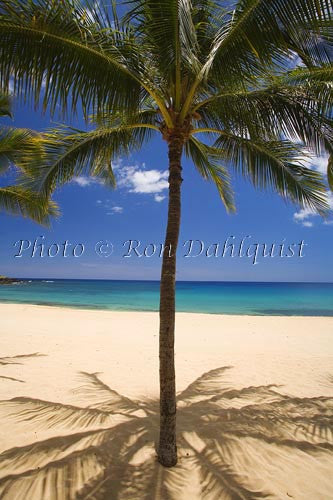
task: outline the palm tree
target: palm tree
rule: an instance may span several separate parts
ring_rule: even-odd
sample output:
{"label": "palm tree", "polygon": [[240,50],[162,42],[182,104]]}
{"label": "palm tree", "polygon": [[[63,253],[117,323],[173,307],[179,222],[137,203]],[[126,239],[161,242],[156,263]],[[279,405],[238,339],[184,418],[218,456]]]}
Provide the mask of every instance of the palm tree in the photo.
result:
{"label": "palm tree", "polygon": [[[31,218],[37,222],[47,224],[50,216],[55,216],[58,214],[57,205],[51,201],[46,196],[17,185],[12,185],[0,188],[0,209],[13,214]],[[9,169],[12,164],[18,167],[25,161],[35,158],[35,160],[41,161],[42,149],[41,145],[36,135],[31,130],[8,127],[2,127],[0,130],[0,173],[4,173]],[[10,96],[4,93],[0,92],[0,116],[11,116],[11,101]]]}
{"label": "palm tree", "polygon": [[[173,500],[191,497],[191,482],[198,482],[198,498],[236,500],[252,500],[264,498],[278,498],[283,482],[287,492],[291,463],[294,471],[312,470],[317,461],[317,479],[313,493],[315,499],[323,483],[330,484],[327,468],[333,457],[332,430],[333,397],[302,398],[279,393],[276,385],[254,386],[235,389],[228,375],[232,367],[221,367],[202,374],[176,397],[179,408],[179,441],[182,459],[176,468],[167,469],[159,467],[153,452],[155,434],[159,424],[157,400],[136,401],[120,394],[104,383],[96,373],[81,372],[82,385],[75,391],[82,403],[77,406],[27,397],[17,397],[0,403],[0,410],[9,425],[14,421],[23,423],[26,432],[31,429],[39,435],[47,430],[47,436],[31,443],[6,450],[0,454],[1,477],[0,482],[0,495],[3,500],[19,498],[70,500],[79,499],[108,500],[141,498]],[[273,462],[276,474],[266,475]],[[272,486],[279,490],[270,491]]]}
{"label": "palm tree", "polygon": [[[128,151],[139,147],[154,135],[159,134],[168,146],[169,168],[169,207],[163,259],[160,290],[160,434],[158,451],[159,461],[167,467],[177,462],[176,437],[176,404],[174,354],[176,256],[181,214],[182,154],[189,156],[204,179],[213,181],[227,210],[234,211],[234,205],[228,167],[234,168],[259,188],[271,188],[284,198],[322,214],[326,211],[325,186],[320,175],[308,168],[302,159],[305,150],[319,154],[332,148],[332,38],[331,9],[327,0],[241,0],[226,3],[216,0],[130,0],[126,14],[120,19],[115,0],[111,7],[92,0],[0,0],[0,43],[1,84],[6,88],[12,79],[17,93],[48,108],[53,115],[59,103],[65,117],[81,112],[96,125],[93,130],[79,131],[68,128],[52,131],[45,137],[46,159],[41,164],[26,166],[27,170],[38,177],[35,184],[42,194],[49,194],[58,186],[84,171],[107,179],[111,185],[115,184],[111,161]],[[332,181],[332,161],[328,170]]]}

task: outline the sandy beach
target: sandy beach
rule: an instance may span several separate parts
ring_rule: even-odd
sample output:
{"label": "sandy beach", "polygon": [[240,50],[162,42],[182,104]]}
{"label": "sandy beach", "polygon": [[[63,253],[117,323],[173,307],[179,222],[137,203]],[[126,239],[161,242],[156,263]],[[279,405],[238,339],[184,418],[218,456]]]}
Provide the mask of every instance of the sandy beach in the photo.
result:
{"label": "sandy beach", "polygon": [[[176,360],[178,401],[179,464],[172,470],[163,469],[156,463],[154,447],[158,425],[158,313],[82,310],[30,305],[0,304],[1,357],[0,364],[0,422],[2,431],[0,441],[0,498],[13,500],[91,498],[152,499],[216,499],[257,498],[327,500],[333,497],[332,471],[333,461],[332,420],[333,396],[333,318],[306,317],[232,316],[178,313],[176,332]],[[49,490],[47,484],[57,485]]]}

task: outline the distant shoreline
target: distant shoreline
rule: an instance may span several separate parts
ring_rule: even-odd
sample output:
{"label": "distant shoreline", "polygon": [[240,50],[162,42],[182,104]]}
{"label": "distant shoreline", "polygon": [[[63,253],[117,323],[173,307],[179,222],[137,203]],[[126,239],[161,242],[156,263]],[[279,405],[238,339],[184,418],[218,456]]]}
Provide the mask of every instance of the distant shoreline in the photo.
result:
{"label": "distant shoreline", "polygon": [[0,285],[9,285],[21,283],[24,281],[17,278],[13,278],[1,275],[0,278]]}

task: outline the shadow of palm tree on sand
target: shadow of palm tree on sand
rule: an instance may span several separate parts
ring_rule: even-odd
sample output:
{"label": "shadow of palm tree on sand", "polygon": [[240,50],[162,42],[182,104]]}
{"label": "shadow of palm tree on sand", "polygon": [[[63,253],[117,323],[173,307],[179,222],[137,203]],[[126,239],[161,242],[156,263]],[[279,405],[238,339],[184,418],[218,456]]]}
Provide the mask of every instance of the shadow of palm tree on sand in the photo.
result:
{"label": "shadow of palm tree on sand", "polygon": [[[267,484],[258,469],[260,463],[274,468],[276,475],[281,467],[289,467],[291,452],[297,457],[332,460],[333,398],[324,397],[302,398],[293,397],[277,392],[277,386],[271,385],[235,389],[230,387],[226,380],[230,367],[222,367],[203,374],[178,395],[178,432],[179,464],[171,469],[162,468],[157,461],[154,447],[158,434],[158,400],[135,401],[121,395],[102,382],[97,373],[80,372],[83,383],[77,390],[78,397],[87,398],[88,406],[74,406],[23,397],[2,401],[0,405],[7,417],[33,425],[38,429],[61,429],[61,434],[32,444],[7,450],[0,455],[0,498],[5,499],[61,500],[84,499],[96,500],[129,499],[165,500],[199,498],[214,500],[248,500],[266,498],[279,498],[271,491],[267,491]],[[294,496],[286,492],[286,498]]]}
{"label": "shadow of palm tree on sand", "polygon": [[[0,360],[0,366],[15,365],[22,365],[24,361],[28,359],[43,356],[45,355],[37,352],[36,353],[11,356],[12,357],[1,357]],[[0,379],[4,379],[22,383],[26,382],[25,381],[17,378],[4,375],[0,374]]]}

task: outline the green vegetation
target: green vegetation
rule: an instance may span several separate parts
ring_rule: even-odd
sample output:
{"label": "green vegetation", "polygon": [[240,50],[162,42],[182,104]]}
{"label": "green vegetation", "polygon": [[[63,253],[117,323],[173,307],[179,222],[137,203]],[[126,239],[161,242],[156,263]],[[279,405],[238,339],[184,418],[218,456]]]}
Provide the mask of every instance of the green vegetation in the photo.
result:
{"label": "green vegetation", "polygon": [[11,278],[1,275],[0,276],[0,286],[1,284],[4,285],[18,283],[19,281],[19,280]]}
{"label": "green vegetation", "polygon": [[[12,166],[23,169],[23,165],[32,161],[42,161],[42,146],[37,135],[29,130],[2,126],[0,130],[0,174],[5,173]],[[33,191],[21,186],[13,185],[0,188],[0,209],[12,214],[31,218],[37,222],[47,224],[49,220],[49,216],[56,216],[58,212],[56,204],[49,200],[47,196]],[[11,107],[10,96],[4,93],[0,92],[0,116],[11,116]]]}

